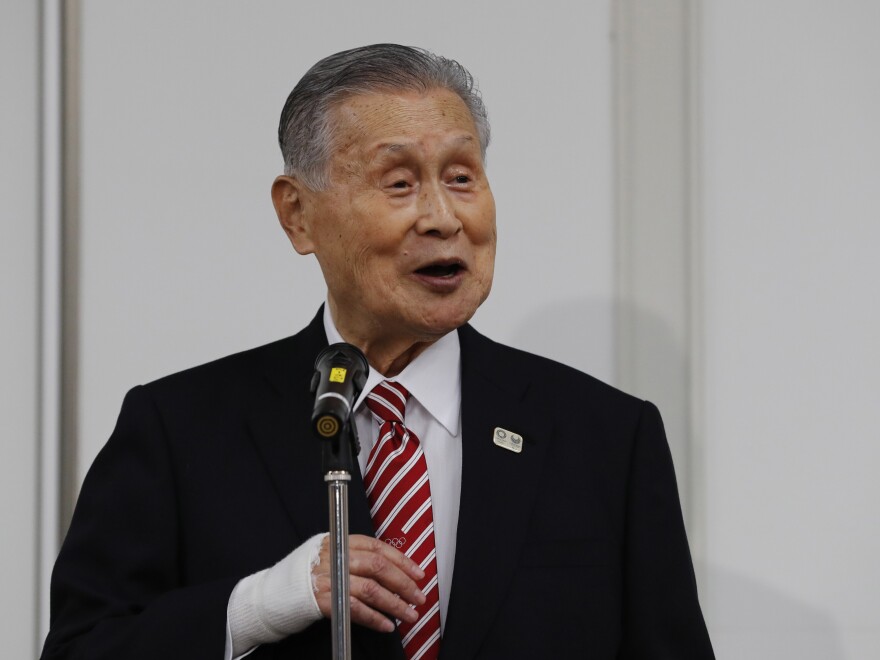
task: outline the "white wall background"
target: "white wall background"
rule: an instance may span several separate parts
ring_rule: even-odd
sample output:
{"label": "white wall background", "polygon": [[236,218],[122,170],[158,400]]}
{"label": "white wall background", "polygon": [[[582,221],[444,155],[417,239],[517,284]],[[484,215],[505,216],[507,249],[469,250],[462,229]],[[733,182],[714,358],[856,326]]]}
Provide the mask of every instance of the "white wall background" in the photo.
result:
{"label": "white wall background", "polygon": [[707,612],[719,658],[868,659],[880,657],[880,481],[876,475],[880,461],[880,309],[877,287],[880,282],[880,48],[880,3],[855,0],[830,2],[733,0],[704,3],[703,65],[704,133],[705,395]]}
{"label": "white wall background", "polygon": [[[681,116],[699,168],[687,172],[678,156],[669,158],[701,201],[695,218],[700,231],[682,235],[676,251],[703,265],[690,272],[696,331],[682,354],[666,357],[700,386],[690,411],[700,450],[679,479],[699,486],[689,492],[701,595],[718,658],[867,660],[880,657],[880,5],[866,0],[597,0],[591,3],[245,3],[81,0],[80,241],[72,247],[79,259],[75,463],[67,466],[77,482],[111,429],[124,391],[139,382],[288,334],[306,322],[324,295],[317,267],[288,248],[267,197],[271,180],[281,167],[274,133],[283,98],[307,67],[325,54],[357,44],[388,40],[427,46],[464,62],[479,78],[493,123],[493,145],[488,152],[501,232],[496,288],[476,319],[477,326],[500,340],[545,353],[615,381],[615,310],[632,307],[634,319],[659,319],[645,285],[621,289],[615,262],[615,158],[612,125],[631,130],[637,163],[662,164],[675,145],[641,106],[635,114],[613,116],[612,10],[625,8],[637,26],[632,59],[638,89],[662,90],[665,84],[684,86],[696,95],[698,113]],[[8,657],[36,656],[38,493],[38,53],[41,39],[35,3],[8,0],[0,6],[0,634]],[[624,187],[633,229],[646,246],[669,214],[653,215],[640,171]],[[696,12],[697,52],[665,42],[675,37],[668,21]],[[640,342],[680,352],[680,336],[640,324]],[[664,381],[650,371],[665,360],[639,359],[649,389]],[[669,245],[648,265],[663,276]]]}
{"label": "white wall background", "polygon": [[0,224],[0,380],[0,561],[0,637],[3,641],[3,654],[9,657],[26,658],[35,656],[37,560],[38,555],[36,519],[38,504],[38,355],[39,189],[38,185],[39,149],[39,39],[37,6],[28,0],[0,2]]}

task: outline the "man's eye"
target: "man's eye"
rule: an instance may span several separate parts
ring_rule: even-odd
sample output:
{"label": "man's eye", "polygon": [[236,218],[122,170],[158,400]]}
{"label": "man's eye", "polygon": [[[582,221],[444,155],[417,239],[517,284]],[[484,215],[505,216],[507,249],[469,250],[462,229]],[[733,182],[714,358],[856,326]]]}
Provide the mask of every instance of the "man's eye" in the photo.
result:
{"label": "man's eye", "polygon": [[409,186],[408,182],[404,180],[394,182],[391,186],[391,187],[399,189],[405,189]]}
{"label": "man's eye", "polygon": [[454,177],[453,182],[457,184],[466,184],[470,182],[470,178],[466,175],[461,174],[463,175],[458,175]]}

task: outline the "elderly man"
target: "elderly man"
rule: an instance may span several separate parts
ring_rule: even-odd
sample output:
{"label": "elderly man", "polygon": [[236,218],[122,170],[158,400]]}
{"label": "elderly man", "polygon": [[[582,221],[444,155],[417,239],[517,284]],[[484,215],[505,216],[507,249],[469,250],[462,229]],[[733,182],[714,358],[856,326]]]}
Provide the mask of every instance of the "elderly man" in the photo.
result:
{"label": "elderly man", "polygon": [[256,658],[328,658],[330,646],[326,492],[320,470],[320,446],[310,432],[310,382],[315,356],[329,342],[346,341],[363,349],[372,370],[353,414],[363,446],[351,491],[351,573],[354,658],[713,658],[698,602],[669,453],[657,409],[565,366],[491,342],[466,324],[491,289],[496,235],[494,201],[483,166],[489,131],[485,110],[468,72],[455,62],[418,49],[379,44],[339,53],[317,63],[294,88],[283,110],[279,135],[286,168],[271,190],[282,227],[298,254],[315,254],[327,283],[327,303],[308,327],[293,337],[135,388],[126,397],[116,429],[89,473],[52,579],[52,625],[43,658]]}

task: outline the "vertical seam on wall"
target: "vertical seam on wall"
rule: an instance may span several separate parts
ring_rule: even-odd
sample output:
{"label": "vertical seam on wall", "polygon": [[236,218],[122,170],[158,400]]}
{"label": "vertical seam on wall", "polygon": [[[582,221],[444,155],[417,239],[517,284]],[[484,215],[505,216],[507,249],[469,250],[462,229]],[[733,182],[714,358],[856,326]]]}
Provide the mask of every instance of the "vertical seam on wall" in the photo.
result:
{"label": "vertical seam on wall", "polygon": [[36,409],[36,462],[34,485],[37,521],[33,528],[36,553],[33,614],[34,628],[32,632],[34,657],[40,647],[41,637],[44,627],[45,576],[44,561],[44,542],[42,536],[44,513],[43,475],[44,471],[43,396],[43,344],[44,340],[43,317],[43,250],[45,230],[45,206],[43,188],[44,147],[45,95],[44,89],[45,67],[45,5],[41,1],[36,7],[37,17],[35,28],[37,37],[37,104],[39,115],[37,134],[37,215],[38,219],[36,257],[36,294],[37,298],[36,321],[37,336],[35,393]]}
{"label": "vertical seam on wall", "polygon": [[[700,191],[698,68],[699,19],[695,0],[665,0],[655,3],[641,3],[634,0],[614,0],[612,9],[615,188],[615,376],[617,385],[641,396],[646,388],[656,388],[664,375],[644,350],[657,350],[651,342],[663,334],[648,324],[654,310],[668,301],[672,306],[660,314],[660,320],[673,324],[681,342],[680,369],[675,384],[680,409],[674,411],[681,426],[680,482],[694,554],[701,556],[705,542],[704,474],[702,432],[702,333]],[[651,235],[659,230],[675,238],[675,262],[659,266],[637,261],[650,252]],[[676,212],[657,215],[652,210],[658,194],[657,183],[669,183],[668,194],[678,194]],[[680,157],[658,152],[658,139],[669,128],[677,141],[668,144]],[[657,100],[665,104],[646,124],[645,108],[637,105]],[[657,97],[657,83],[675,85],[673,97]],[[655,270],[659,268],[681,268],[683,281]],[[670,170],[657,173],[658,161]],[[656,74],[669,78],[658,81]]]}
{"label": "vertical seam on wall", "polygon": [[621,155],[624,139],[623,122],[620,117],[625,111],[622,66],[621,60],[625,49],[622,42],[624,36],[623,23],[623,4],[618,0],[612,2],[611,21],[612,46],[611,61],[612,65],[611,80],[613,148],[612,156],[614,173],[612,194],[614,238],[614,310],[613,325],[614,359],[614,381],[619,387],[626,381],[625,374],[626,341],[623,336],[624,329],[627,325],[622,317],[620,301],[624,296],[626,271],[625,264],[626,250],[622,247],[625,240],[624,226],[627,215],[625,211],[622,181],[624,177],[623,159]]}
{"label": "vertical seam on wall", "polygon": [[622,388],[634,382],[633,365],[633,322],[629,315],[629,309],[625,303],[632,298],[632,267],[631,262],[632,214],[627,193],[630,174],[628,167],[632,158],[627,130],[631,123],[629,100],[631,96],[629,69],[630,36],[628,6],[626,0],[614,0],[612,8],[612,116],[614,140],[614,168],[613,205],[615,250],[614,307],[614,345],[615,351],[614,374],[615,383]]}
{"label": "vertical seam on wall", "polygon": [[38,565],[36,590],[37,624],[35,645],[38,649],[49,625],[49,582],[59,544],[59,522],[61,333],[61,128],[61,29],[60,4],[58,0],[43,0],[39,7],[40,79],[40,178],[39,316],[38,397],[39,405],[38,436],[39,474],[37,479],[39,522],[37,526]]}
{"label": "vertical seam on wall", "polygon": [[62,240],[62,278],[61,391],[61,444],[59,534],[63,537],[71,519],[78,489],[78,422],[79,400],[78,393],[79,353],[80,215],[79,185],[80,181],[80,26],[81,8],[79,0],[64,0],[62,18],[62,45],[63,59],[62,82]]}
{"label": "vertical seam on wall", "polygon": [[[701,46],[702,32],[699,0],[686,0],[685,80],[687,124],[686,130],[688,167],[686,180],[688,199],[688,299],[690,362],[689,373],[690,414],[689,479],[691,526],[694,531],[692,543],[696,557],[703,559],[707,556],[707,544],[705,426],[705,382],[703,257],[702,168],[702,110],[700,81],[701,69]],[[706,570],[704,560],[697,569],[701,572],[699,583],[706,584]]]}

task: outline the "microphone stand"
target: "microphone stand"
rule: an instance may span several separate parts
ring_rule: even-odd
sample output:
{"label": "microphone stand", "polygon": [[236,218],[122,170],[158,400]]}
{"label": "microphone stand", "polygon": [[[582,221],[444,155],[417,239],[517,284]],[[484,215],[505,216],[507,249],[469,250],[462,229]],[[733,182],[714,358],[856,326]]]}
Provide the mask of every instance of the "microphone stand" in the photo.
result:
{"label": "microphone stand", "polygon": [[349,579],[349,530],[348,487],[354,467],[353,456],[360,453],[355,423],[351,418],[354,402],[365,386],[369,367],[367,359],[357,347],[344,343],[335,343],[323,349],[317,356],[310,389],[316,398],[312,417],[313,429],[317,437],[323,440],[322,461],[328,492],[330,521],[331,599],[332,653],[334,660],[351,660],[350,588]]}
{"label": "microphone stand", "polygon": [[350,590],[349,577],[349,536],[348,487],[353,467],[353,455],[359,453],[359,447],[355,424],[349,419],[340,433],[334,439],[326,439],[323,443],[323,466],[328,489],[330,520],[331,600],[332,653],[334,660],[351,660]]}

